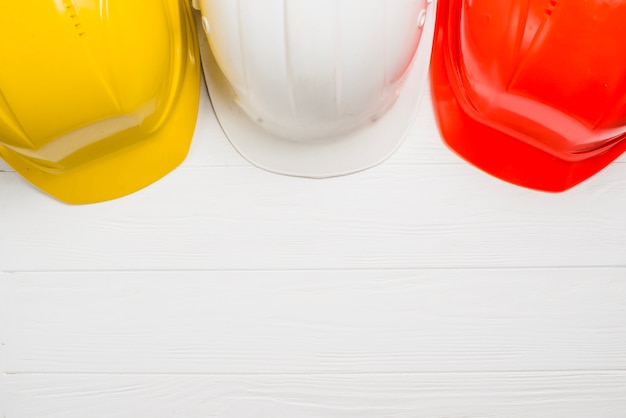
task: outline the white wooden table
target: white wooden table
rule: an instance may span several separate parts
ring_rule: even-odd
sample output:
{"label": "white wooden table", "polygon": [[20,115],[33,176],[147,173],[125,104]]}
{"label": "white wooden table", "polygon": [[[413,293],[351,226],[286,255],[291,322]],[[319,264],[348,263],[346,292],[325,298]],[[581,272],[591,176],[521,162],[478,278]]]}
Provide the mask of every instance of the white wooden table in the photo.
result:
{"label": "white wooden table", "polygon": [[472,417],[626,417],[626,158],[581,185],[560,195],[522,189],[494,179],[460,160],[439,140],[428,96],[405,144],[390,160],[371,170],[341,178],[314,180],[277,176],[252,167],[235,152],[221,132],[203,90],[201,114],[190,155],[182,167],[147,189],[119,200],[88,206],[66,206],[34,189],[3,164],[0,173],[0,418],[151,418]]}

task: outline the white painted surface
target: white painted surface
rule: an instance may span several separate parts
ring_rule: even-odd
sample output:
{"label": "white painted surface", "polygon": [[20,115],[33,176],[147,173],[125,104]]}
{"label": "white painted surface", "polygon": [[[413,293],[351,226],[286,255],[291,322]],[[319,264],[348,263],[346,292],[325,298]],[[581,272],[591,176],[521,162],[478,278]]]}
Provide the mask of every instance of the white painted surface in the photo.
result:
{"label": "white painted surface", "polygon": [[182,167],[158,183],[132,196],[103,204],[75,207],[63,205],[33,189],[3,164],[0,169],[0,418],[273,417],[608,417],[626,417],[626,166],[624,157],[579,187],[558,195],[530,191],[500,182],[465,164],[441,144],[427,98],[410,137],[394,157],[375,169],[340,179],[312,180],[276,176],[249,166],[228,144],[215,121],[205,94],[192,151]]}

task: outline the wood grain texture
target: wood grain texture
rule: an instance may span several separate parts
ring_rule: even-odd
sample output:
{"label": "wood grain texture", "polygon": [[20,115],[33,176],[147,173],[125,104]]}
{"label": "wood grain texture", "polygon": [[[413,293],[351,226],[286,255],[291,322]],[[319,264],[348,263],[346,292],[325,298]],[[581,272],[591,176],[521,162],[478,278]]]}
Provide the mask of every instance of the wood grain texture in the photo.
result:
{"label": "wood grain texture", "polygon": [[557,269],[549,270],[497,270],[257,272],[18,273],[5,275],[4,302],[2,307],[5,371],[12,373],[347,373],[561,370],[603,370],[626,369],[626,269]]}
{"label": "wood grain texture", "polygon": [[0,268],[4,271],[92,270],[180,270],[432,268],[626,266],[626,176],[622,166],[613,165],[596,178],[567,193],[555,195],[520,189],[483,175],[464,165],[383,166],[352,176],[318,181],[273,175],[254,168],[199,168],[178,170],[154,185],[123,199],[90,206],[66,206],[27,188],[15,173],[0,173],[3,193],[10,197],[0,201]]}
{"label": "wood grain texture", "polygon": [[494,374],[475,373],[463,374],[339,375],[287,376],[142,376],[120,375],[84,376],[9,376],[4,415],[8,418],[133,418],[141,417],[164,418],[178,417],[197,418],[217,417],[222,418],[428,418],[436,417],[457,418],[553,418],[557,417],[580,418],[598,417],[607,418],[623,418],[626,410],[626,376],[624,372],[562,372],[520,373],[513,372]]}
{"label": "wood grain texture", "polygon": [[117,201],[78,207],[64,205],[32,188],[0,161],[0,418],[74,418],[213,417],[232,418],[393,417],[502,418],[513,417],[624,418],[626,409],[626,156],[575,189],[556,195],[529,191],[498,181],[464,163],[440,142],[428,97],[406,142],[392,158],[372,170],[346,177],[317,181],[272,175],[250,166],[230,145],[219,128],[204,91],[200,116],[190,152],[182,167],[147,189]]}

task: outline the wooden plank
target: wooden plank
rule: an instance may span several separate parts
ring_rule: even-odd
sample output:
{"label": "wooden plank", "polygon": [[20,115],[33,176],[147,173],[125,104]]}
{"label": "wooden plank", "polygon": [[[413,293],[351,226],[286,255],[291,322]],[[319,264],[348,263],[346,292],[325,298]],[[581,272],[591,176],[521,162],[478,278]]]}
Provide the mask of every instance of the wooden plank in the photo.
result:
{"label": "wooden plank", "polygon": [[0,410],[8,418],[134,418],[138,417],[167,418],[175,417],[196,418],[218,417],[223,418],[376,418],[383,417],[406,418],[427,418],[436,417],[459,418],[477,417],[488,418],[551,418],[555,417],[584,418],[592,417],[623,418],[626,410],[626,377],[624,372],[544,372],[487,374],[363,375],[206,376],[196,375],[135,376],[131,375],[55,375],[8,375],[6,400]]}
{"label": "wooden plank", "polygon": [[5,353],[5,343],[6,339],[5,333],[10,325],[9,323],[9,319],[6,314],[7,297],[9,286],[9,282],[5,274],[0,273],[0,416],[6,418],[7,414],[5,408],[8,401],[7,396],[6,367],[4,355]]}
{"label": "wooden plank", "polygon": [[515,187],[490,178],[465,165],[430,165],[418,166],[386,165],[352,176],[319,181],[272,175],[253,168],[191,168],[178,170],[152,186],[126,198],[95,205],[67,206],[31,189],[14,173],[0,173],[1,194],[0,213],[0,271],[92,270],[132,270],[335,269],[531,267],[626,266],[626,166],[613,165],[592,180],[564,194],[539,193]]}
{"label": "wooden plank", "polygon": [[5,274],[5,285],[0,291],[5,301],[2,307],[5,371],[12,373],[305,373],[464,372],[524,370],[603,370],[626,369],[626,269],[372,271],[208,272],[28,273]]}

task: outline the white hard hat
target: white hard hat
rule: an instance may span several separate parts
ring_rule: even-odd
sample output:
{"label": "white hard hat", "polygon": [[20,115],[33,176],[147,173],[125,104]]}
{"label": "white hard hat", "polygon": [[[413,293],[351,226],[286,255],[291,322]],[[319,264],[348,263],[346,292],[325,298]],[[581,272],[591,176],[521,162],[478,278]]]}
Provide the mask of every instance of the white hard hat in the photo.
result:
{"label": "white hard hat", "polygon": [[200,34],[201,53],[207,84],[216,115],[227,137],[240,154],[256,166],[277,173],[307,177],[327,177],[351,173],[371,167],[388,158],[400,144],[413,121],[421,95],[426,85],[434,28],[436,4],[431,0],[193,0],[194,6],[201,11],[202,26],[207,36]]}

